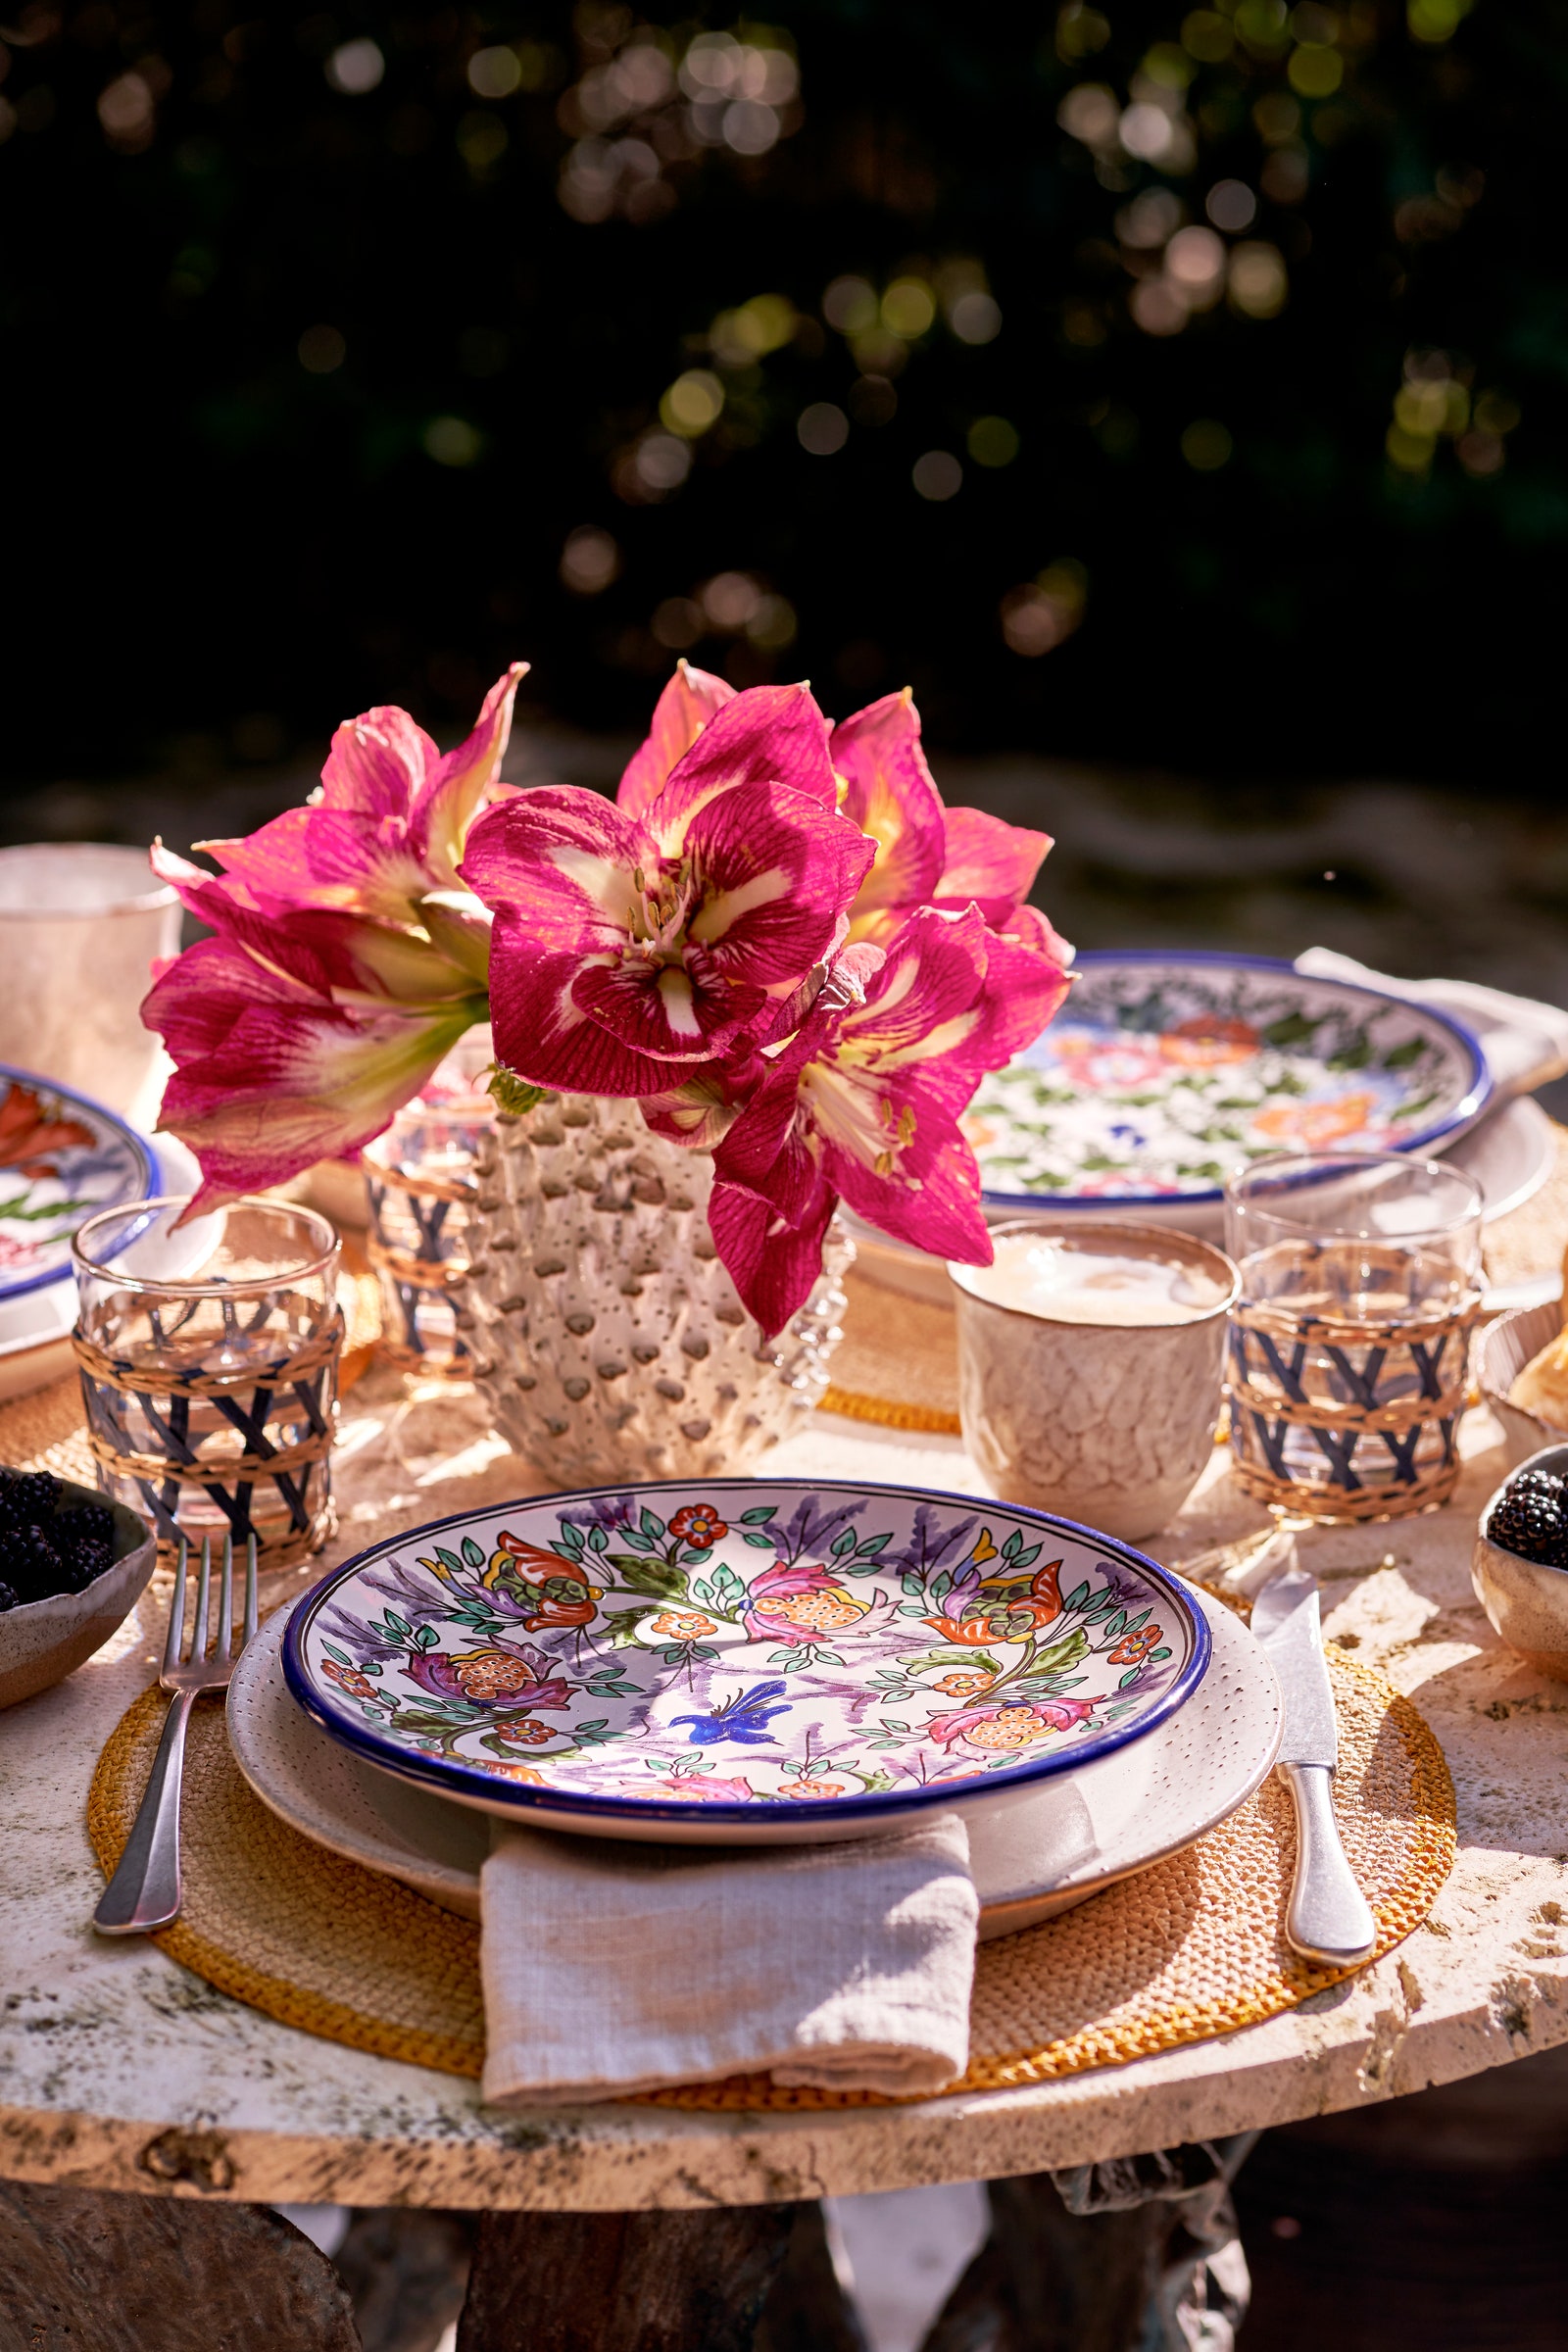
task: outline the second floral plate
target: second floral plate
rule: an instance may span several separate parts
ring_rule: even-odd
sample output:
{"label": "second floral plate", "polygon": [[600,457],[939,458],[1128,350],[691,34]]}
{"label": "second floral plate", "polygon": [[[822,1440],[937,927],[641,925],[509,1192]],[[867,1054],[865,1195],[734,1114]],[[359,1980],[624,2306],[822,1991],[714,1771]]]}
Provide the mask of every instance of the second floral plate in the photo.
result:
{"label": "second floral plate", "polygon": [[282,1649],[288,1690],[323,1730],[368,1761],[479,1810],[550,1827],[612,1837],[708,1843],[801,1842],[877,1833],[926,1807],[1005,1811],[1052,1780],[1142,1740],[1196,1692],[1211,1657],[1209,1627],[1187,1589],[1144,1554],[1070,1522],[986,1499],[843,1482],[713,1480],[625,1487],[527,1500],[412,1530],[333,1571],[293,1610]]}
{"label": "second floral plate", "polygon": [[962,1124],[979,1159],[987,1210],[1218,1203],[1226,1177],[1251,1159],[1282,1149],[1436,1151],[1480,1115],[1493,1088],[1476,1040],[1446,1013],[1351,983],[1300,974],[1290,963],[1218,953],[1108,951],[1080,956],[1068,1003],[1033,1047],[983,1082]]}

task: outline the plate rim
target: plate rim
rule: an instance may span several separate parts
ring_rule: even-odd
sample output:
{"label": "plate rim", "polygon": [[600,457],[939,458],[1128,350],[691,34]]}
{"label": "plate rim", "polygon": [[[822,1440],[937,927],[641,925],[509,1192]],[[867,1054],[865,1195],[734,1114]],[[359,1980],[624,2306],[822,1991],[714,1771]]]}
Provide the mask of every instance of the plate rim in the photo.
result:
{"label": "plate rim", "polygon": [[[989,1504],[1034,1525],[1060,1530],[1106,1551],[1151,1579],[1187,1617],[1192,1652],[1168,1690],[1139,1722],[1105,1732],[1092,1750],[1073,1746],[968,1783],[947,1781],[917,1788],[814,1800],[809,1817],[831,1823],[894,1818],[985,1797],[1056,1777],[1078,1763],[1102,1759],[1154,1730],[1190,1698],[1207,1672],[1213,1650],[1206,1619],[1174,1573],[1131,1544],[1060,1516],[995,1497],[884,1481],[730,1476],[726,1478],[626,1481],[517,1497],[449,1515],[383,1539],[331,1570],[301,1597],[291,1612],[282,1649],[284,1678],[296,1702],[330,1736],[382,1768],[450,1795],[455,1782],[491,1811],[568,1814],[588,1826],[599,1819],[690,1822],[693,1808],[678,1801],[533,1788],[443,1759],[423,1759],[324,1704],[307,1676],[302,1648],[311,1621],[341,1585],[375,1556],[465,1523],[542,1503],[571,1504],[604,1496],[701,1490],[716,1494],[776,1489],[816,1494],[880,1494],[982,1510]],[[754,1827],[771,1808],[720,1799],[700,1806],[705,1824]]]}
{"label": "plate rim", "polygon": [[[1290,959],[1216,950],[1100,949],[1080,951],[1074,961],[1074,971],[1087,965],[1164,963],[1256,969],[1291,977],[1303,987],[1324,987],[1348,997],[1364,998],[1417,1011],[1450,1033],[1469,1054],[1471,1068],[1468,1089],[1460,1102],[1443,1120],[1392,1149],[1405,1153],[1428,1150],[1481,1119],[1497,1088],[1478,1037],[1456,1016],[1445,1008],[1353,982],[1300,973]],[[1107,1197],[1071,1193],[1003,1193],[981,1183],[981,1205],[1019,1211],[1047,1206],[1076,1213],[1093,1208],[1104,1212]],[[1192,1206],[1223,1202],[1223,1186],[1177,1195],[1132,1191],[1110,1197],[1111,1206],[1149,1206],[1177,1200]]]}
{"label": "plate rim", "polygon": [[[384,1846],[318,1812],[307,1819],[295,1804],[283,1801],[265,1774],[259,1779],[247,1758],[244,1720],[259,1702],[250,1692],[253,1680],[259,1692],[270,1679],[263,1664],[279,1668],[280,1697],[293,1705],[281,1668],[288,1622],[300,1601],[286,1601],[262,1627],[256,1645],[241,1654],[225,1704],[231,1751],[237,1768],[261,1802],[309,1841],[440,1902],[432,1887],[477,1901],[481,1878],[432,1854],[399,1856],[390,1839]],[[981,1900],[980,1939],[989,1940],[1032,1923],[1044,1902],[1064,1909],[1183,1851],[1233,1815],[1255,1792],[1274,1766],[1284,1734],[1284,1706],[1267,1653],[1250,1635],[1246,1621],[1214,1592],[1197,1585],[1196,1607],[1206,1623],[1232,1626],[1250,1648],[1276,1700],[1273,1731],[1259,1765],[1254,1755],[1227,1795],[1223,1811],[1206,1805],[1200,1820],[1131,1860],[1082,1876],[1071,1872],[1052,1885]],[[456,1817],[473,1819],[472,1809],[431,1790],[435,1802],[452,1806]],[[384,1768],[345,1749],[347,1761],[375,1776]],[[313,1736],[326,1737],[308,1712],[298,1711]],[[1169,1734],[1176,1719],[1169,1716],[1155,1731]]]}
{"label": "plate rim", "polygon": [[[0,1061],[0,1081],[18,1081],[47,1090],[89,1110],[126,1141],[144,1165],[143,1198],[157,1192],[162,1182],[162,1168],[151,1141],[133,1128],[125,1117],[75,1087],[43,1074]],[[69,1253],[63,1265],[13,1283],[0,1280],[0,1300],[23,1297],[43,1288],[74,1279],[74,1269]],[[99,1205],[109,1208],[120,1204],[108,1200]]]}

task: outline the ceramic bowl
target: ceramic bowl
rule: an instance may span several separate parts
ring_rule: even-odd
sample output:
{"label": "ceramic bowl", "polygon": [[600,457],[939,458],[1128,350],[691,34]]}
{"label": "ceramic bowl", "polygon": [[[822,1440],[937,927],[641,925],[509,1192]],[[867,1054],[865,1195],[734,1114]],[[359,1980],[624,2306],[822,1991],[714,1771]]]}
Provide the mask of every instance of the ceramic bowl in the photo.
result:
{"label": "ceramic bowl", "polygon": [[706,1843],[812,1843],[890,1830],[926,1808],[1005,1810],[1049,1782],[1149,1737],[1199,1690],[1212,1653],[1207,1622],[1185,1587],[1151,1559],[1087,1528],[982,1497],[902,1487],[778,1477],[636,1484],[519,1500],[408,1532],[331,1572],[292,1612],[282,1653],[289,1691],[323,1730],[368,1760],[465,1804],[539,1825],[610,1837]]}
{"label": "ceramic bowl", "polygon": [[11,1706],[61,1681],[99,1649],[118,1629],[145,1589],[156,1562],[156,1538],[145,1522],[128,1508],[112,1502],[95,1489],[64,1480],[58,1507],[91,1502],[108,1505],[115,1519],[115,1555],[114,1564],[79,1593],[55,1595],[0,1613],[0,1709]]}
{"label": "ceramic bowl", "polygon": [[[1518,1471],[1514,1471],[1490,1497],[1481,1514],[1472,1559],[1472,1585],[1494,1630],[1505,1642],[1539,1670],[1557,1680],[1568,1681],[1568,1571],[1524,1559],[1489,1539],[1491,1516]],[[1528,1457],[1527,1467],[1568,1476],[1568,1441],[1562,1441]]]}
{"label": "ceramic bowl", "polygon": [[1544,1448],[1568,1444],[1568,1432],[1534,1411],[1510,1402],[1508,1392],[1521,1369],[1557,1336],[1563,1321],[1563,1301],[1556,1298],[1544,1304],[1519,1308],[1501,1315],[1485,1330],[1476,1348],[1476,1374],[1486,1401],[1503,1431],[1510,1469],[1515,1468]]}

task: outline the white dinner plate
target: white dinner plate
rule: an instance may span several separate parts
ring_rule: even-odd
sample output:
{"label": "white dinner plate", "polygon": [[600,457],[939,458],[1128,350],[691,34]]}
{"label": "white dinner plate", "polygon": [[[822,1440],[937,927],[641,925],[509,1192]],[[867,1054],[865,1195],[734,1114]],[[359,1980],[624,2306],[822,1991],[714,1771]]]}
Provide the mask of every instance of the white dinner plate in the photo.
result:
{"label": "white dinner plate", "polygon": [[[1024,1805],[970,1821],[970,1847],[986,1939],[1031,1926],[1186,1846],[1233,1813],[1268,1774],[1283,1728],[1277,1683],[1263,1651],[1232,1610],[1197,1592],[1213,1642],[1210,1669],[1189,1701],[1149,1737],[1035,1790]],[[231,1746],[240,1770],[262,1801],[310,1840],[374,1871],[398,1879],[453,1912],[478,1918],[480,1872],[491,1835],[487,1818],[373,1766],[322,1733],[293,1700],[284,1682],[280,1655],[287,1609],[270,1619],[235,1668],[227,1704]]]}

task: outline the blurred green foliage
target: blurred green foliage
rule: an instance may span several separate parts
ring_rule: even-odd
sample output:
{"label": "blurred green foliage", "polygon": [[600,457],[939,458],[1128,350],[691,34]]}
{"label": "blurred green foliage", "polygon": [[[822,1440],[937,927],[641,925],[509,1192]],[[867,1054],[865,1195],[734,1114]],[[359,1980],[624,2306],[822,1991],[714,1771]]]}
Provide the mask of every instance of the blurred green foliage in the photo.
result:
{"label": "blurred green foliage", "polygon": [[148,764],[180,750],[267,762],[318,740],[344,711],[395,699],[450,733],[509,657],[532,660],[531,704],[589,726],[631,727],[680,652],[739,682],[808,673],[833,710],[911,682],[934,737],[1243,774],[1391,769],[1553,791],[1558,582],[1568,532],[1563,418],[1568,334],[1558,260],[1568,33],[1564,0],[1262,0],[961,11],[927,0],[780,0],[768,24],[611,5],[283,12],[33,4],[0,34],[0,310],[7,331],[7,771],[15,780]]}

